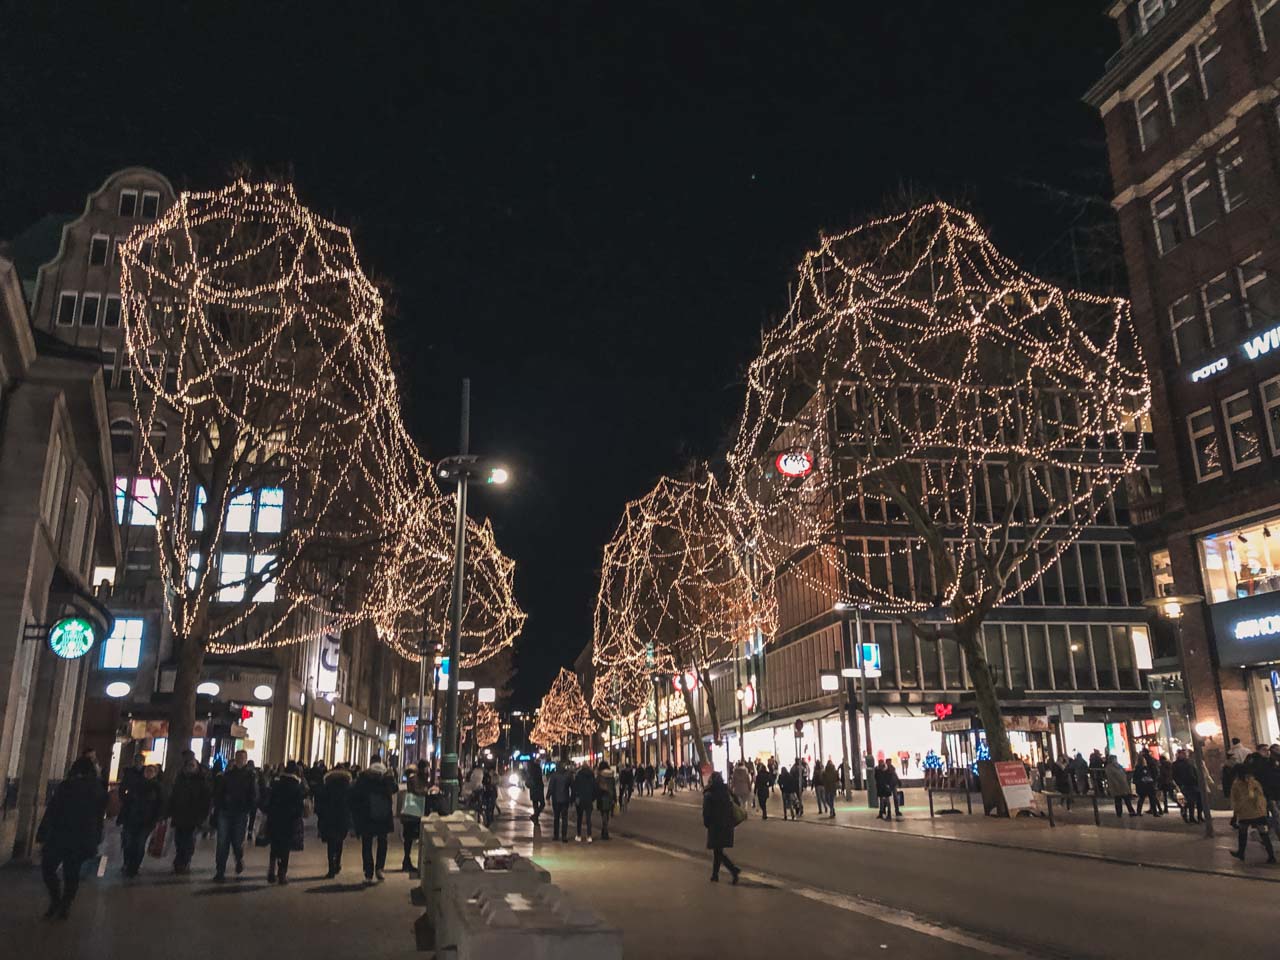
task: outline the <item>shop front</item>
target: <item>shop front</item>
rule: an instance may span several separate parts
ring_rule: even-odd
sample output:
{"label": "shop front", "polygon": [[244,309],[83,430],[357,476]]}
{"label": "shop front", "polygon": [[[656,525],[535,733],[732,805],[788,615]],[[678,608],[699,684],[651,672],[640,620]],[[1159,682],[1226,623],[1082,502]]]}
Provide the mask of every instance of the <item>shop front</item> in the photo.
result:
{"label": "shop front", "polygon": [[[1237,667],[1242,670],[1253,729],[1251,737],[1240,736],[1251,744],[1280,742],[1280,638],[1280,593],[1270,589],[1275,577],[1259,577],[1250,583],[1267,587],[1266,591],[1211,605],[1209,611],[1221,668]],[[1275,551],[1280,561],[1280,547]]]}

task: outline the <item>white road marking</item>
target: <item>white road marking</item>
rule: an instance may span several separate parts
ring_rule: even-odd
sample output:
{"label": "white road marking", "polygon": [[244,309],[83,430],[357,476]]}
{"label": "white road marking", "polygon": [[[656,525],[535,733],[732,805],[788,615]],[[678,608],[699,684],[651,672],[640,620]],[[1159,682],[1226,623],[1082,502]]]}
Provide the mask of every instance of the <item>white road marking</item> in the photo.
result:
{"label": "white road marking", "polygon": [[[931,937],[961,946],[989,956],[1008,958],[1027,958],[1031,955],[928,920],[906,911],[863,898],[812,887],[755,870],[743,869],[742,874],[745,878],[761,881],[789,893]],[[678,859],[701,862],[700,858],[688,853],[625,836],[626,842]]]}

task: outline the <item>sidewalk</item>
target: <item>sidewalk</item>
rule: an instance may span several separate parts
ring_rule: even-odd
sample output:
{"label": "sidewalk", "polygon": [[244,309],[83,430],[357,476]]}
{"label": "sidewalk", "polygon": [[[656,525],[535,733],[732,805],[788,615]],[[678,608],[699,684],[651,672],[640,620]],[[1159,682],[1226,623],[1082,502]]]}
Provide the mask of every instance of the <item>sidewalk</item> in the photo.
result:
{"label": "sidewalk", "polygon": [[[1236,831],[1229,826],[1230,813],[1214,810],[1215,838],[1206,839],[1201,825],[1186,825],[1175,811],[1164,817],[1116,818],[1111,803],[1102,806],[1102,827],[1094,825],[1092,802],[1074,805],[1072,812],[1060,814],[1055,806],[1056,827],[1050,827],[1047,818],[1034,817],[1000,818],[983,816],[980,795],[973,795],[973,815],[967,815],[962,795],[955,798],[958,813],[930,817],[927,794],[921,787],[904,790],[907,803],[902,809],[904,819],[888,822],[878,819],[875,810],[866,807],[865,793],[857,794],[851,803],[838,799],[835,819],[818,814],[813,791],[805,792],[803,823],[814,826],[890,833],[931,840],[984,845],[1124,864],[1280,883],[1280,868],[1262,864],[1256,837],[1250,838],[1249,861],[1243,865],[1229,854],[1236,846]],[[699,790],[676,791],[674,802],[693,805],[702,802]],[[776,791],[770,803],[770,820],[781,816],[781,800]],[[656,794],[639,801],[644,804],[672,803],[673,799]],[[935,809],[950,809],[950,797],[935,795]]]}

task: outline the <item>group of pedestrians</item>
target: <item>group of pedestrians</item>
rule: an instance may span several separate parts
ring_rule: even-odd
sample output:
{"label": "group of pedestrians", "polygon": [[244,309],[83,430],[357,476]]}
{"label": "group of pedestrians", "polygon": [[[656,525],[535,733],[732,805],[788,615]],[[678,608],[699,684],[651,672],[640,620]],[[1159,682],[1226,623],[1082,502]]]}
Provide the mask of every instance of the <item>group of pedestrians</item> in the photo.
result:
{"label": "group of pedestrians", "polygon": [[[594,768],[588,764],[575,765],[570,760],[557,764],[545,782],[545,796],[551,801],[553,816],[553,841],[569,842],[569,814],[571,807],[576,813],[576,827],[574,838],[576,842],[593,843],[593,813],[599,813],[601,826],[601,840],[610,840],[609,826],[612,816],[619,803],[619,777],[606,760],[601,760]],[[541,763],[536,762],[526,781],[534,809],[532,818],[536,828],[540,828],[540,817],[544,807]],[[634,775],[630,775],[629,782],[634,782]]]}

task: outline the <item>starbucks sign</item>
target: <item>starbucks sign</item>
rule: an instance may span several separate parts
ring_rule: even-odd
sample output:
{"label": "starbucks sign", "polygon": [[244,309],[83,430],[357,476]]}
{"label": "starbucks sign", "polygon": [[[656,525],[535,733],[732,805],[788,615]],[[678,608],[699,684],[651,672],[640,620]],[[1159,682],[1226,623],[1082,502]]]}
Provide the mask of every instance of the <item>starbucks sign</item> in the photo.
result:
{"label": "starbucks sign", "polygon": [[54,654],[63,659],[76,659],[86,654],[94,645],[96,638],[93,624],[85,618],[77,617],[66,617],[54,623],[48,632],[48,643]]}

